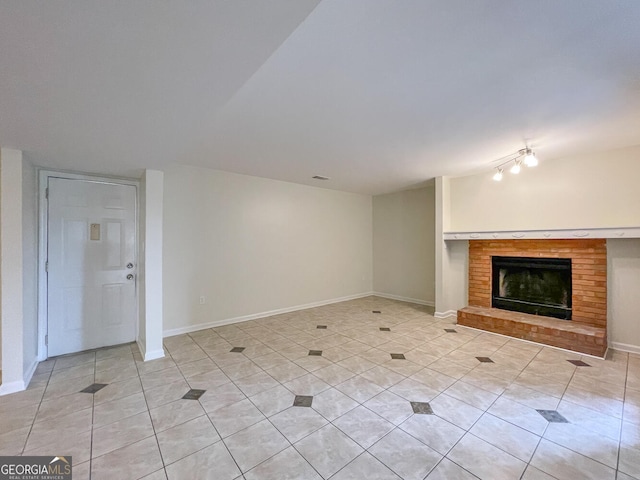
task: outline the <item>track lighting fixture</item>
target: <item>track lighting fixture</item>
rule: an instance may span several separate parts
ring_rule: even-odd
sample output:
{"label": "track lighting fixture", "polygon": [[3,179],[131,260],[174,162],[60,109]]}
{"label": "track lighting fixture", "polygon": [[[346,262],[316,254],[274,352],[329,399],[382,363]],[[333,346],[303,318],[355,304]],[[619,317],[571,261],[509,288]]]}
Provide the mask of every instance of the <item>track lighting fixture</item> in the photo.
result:
{"label": "track lighting fixture", "polygon": [[521,149],[514,153],[498,159],[498,161],[506,160],[496,167],[496,171],[493,176],[493,180],[498,181],[502,181],[505,166],[513,162],[510,171],[513,174],[517,174],[521,172],[522,163],[528,167],[534,167],[538,165],[538,160],[531,148],[527,147],[528,148]]}

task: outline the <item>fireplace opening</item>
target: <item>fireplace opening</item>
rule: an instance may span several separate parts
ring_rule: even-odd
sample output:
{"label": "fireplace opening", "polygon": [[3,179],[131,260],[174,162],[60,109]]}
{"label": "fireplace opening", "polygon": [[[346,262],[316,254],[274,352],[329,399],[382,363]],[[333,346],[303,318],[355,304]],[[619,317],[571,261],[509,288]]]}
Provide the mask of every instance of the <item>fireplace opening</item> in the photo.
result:
{"label": "fireplace opening", "polygon": [[571,320],[572,304],[571,259],[550,258],[504,257],[493,256],[492,261],[492,307],[507,310]]}

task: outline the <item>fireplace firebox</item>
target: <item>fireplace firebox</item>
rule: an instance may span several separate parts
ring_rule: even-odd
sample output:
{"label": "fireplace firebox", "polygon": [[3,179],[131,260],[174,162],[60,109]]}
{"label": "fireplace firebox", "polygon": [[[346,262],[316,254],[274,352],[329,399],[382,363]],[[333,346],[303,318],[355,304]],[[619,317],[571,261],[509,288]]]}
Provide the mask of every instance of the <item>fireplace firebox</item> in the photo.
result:
{"label": "fireplace firebox", "polygon": [[572,290],[571,259],[561,258],[541,258],[492,256],[492,307],[507,310],[571,320],[572,310]]}

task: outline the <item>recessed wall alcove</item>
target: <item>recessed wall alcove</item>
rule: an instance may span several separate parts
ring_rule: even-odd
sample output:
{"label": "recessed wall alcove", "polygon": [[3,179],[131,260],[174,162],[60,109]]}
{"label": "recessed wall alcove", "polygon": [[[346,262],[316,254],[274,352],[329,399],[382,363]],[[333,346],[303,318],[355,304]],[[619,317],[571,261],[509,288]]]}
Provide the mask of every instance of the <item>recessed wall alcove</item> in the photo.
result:
{"label": "recessed wall alcove", "polygon": [[[468,306],[457,313],[459,324],[585,353],[602,356],[606,352],[607,302],[607,256],[605,239],[533,239],[529,240],[470,240],[469,245]],[[492,266],[494,257],[509,258],[515,257],[532,259],[532,264],[537,259],[550,259],[549,265],[566,263],[552,259],[564,259],[570,261],[571,272],[570,276],[571,296],[566,302],[571,308],[570,320],[553,318],[541,310],[541,315],[511,311],[493,307],[495,279]]]}

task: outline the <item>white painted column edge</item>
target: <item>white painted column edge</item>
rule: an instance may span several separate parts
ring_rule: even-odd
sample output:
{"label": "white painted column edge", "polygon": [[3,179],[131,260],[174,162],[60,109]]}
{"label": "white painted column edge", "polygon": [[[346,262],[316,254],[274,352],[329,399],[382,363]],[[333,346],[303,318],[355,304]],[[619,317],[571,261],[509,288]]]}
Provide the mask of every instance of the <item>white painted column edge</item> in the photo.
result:
{"label": "white painted column edge", "polygon": [[23,333],[23,256],[22,227],[22,151],[3,148],[0,151],[0,301],[0,314],[2,325],[2,385],[0,385],[0,395],[26,390],[24,370]]}
{"label": "white painted column edge", "polygon": [[139,339],[138,343],[144,362],[164,357],[163,340],[163,200],[164,172],[155,170],[145,170],[143,178],[144,186],[143,192],[144,200],[143,224],[144,232],[144,246],[142,254],[144,255],[144,289],[141,301],[144,302],[144,319],[142,325],[145,330],[143,339]]}

